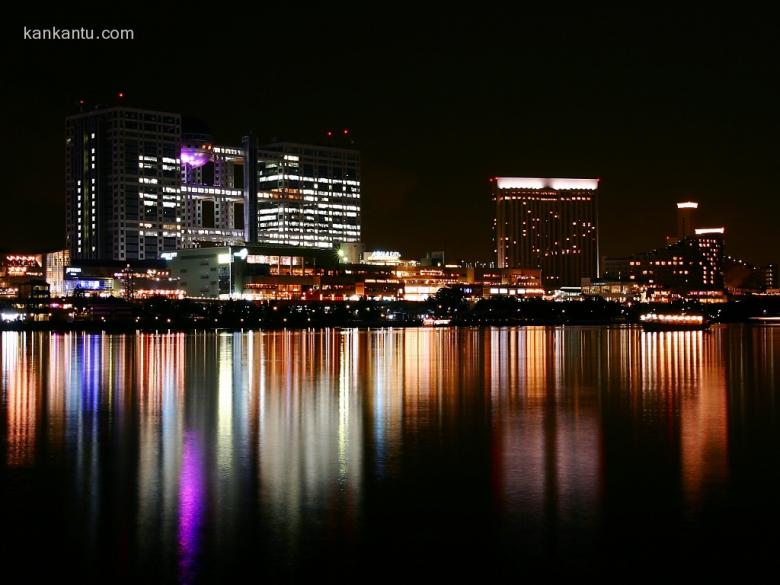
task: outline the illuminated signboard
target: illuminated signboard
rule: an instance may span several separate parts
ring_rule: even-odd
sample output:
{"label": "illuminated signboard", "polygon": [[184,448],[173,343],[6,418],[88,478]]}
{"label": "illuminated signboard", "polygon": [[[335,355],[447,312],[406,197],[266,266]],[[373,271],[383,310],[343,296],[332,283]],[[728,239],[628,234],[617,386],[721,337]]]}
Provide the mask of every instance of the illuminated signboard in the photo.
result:
{"label": "illuminated signboard", "polygon": [[369,263],[400,263],[401,253],[396,251],[374,251],[363,254],[363,261]]}
{"label": "illuminated signboard", "polygon": [[73,291],[78,289],[90,291],[95,291],[110,290],[112,287],[112,279],[86,279],[78,278],[78,279],[65,280],[65,288],[69,291]]}

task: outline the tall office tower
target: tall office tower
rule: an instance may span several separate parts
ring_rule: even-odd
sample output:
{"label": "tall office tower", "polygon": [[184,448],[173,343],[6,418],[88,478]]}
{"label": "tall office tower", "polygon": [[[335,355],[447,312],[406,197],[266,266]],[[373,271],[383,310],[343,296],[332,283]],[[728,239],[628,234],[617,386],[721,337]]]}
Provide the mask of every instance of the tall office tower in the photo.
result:
{"label": "tall office tower", "polygon": [[66,118],[66,245],[72,260],[138,260],[159,258],[162,253],[175,250],[180,236],[180,162],[181,116],[177,114],[116,106],[77,114]]}
{"label": "tall office tower", "polygon": [[695,214],[698,207],[698,203],[690,201],[677,203],[677,231],[676,235],[678,239],[682,239],[694,235],[695,223]]}
{"label": "tall office tower", "polygon": [[209,246],[222,246],[241,245],[244,240],[244,154],[241,148],[213,145],[210,136],[204,135],[184,134],[181,152],[181,183],[183,219],[181,248],[195,248]]}
{"label": "tall office tower", "polygon": [[543,285],[548,289],[564,286],[580,286],[582,277],[598,276],[598,244],[597,199],[598,179],[536,178],[498,177],[493,180],[493,199],[496,205],[494,224],[494,243],[499,268],[538,268],[542,270]]}
{"label": "tall office tower", "polygon": [[[336,247],[339,243],[359,242],[361,234],[360,211],[360,160],[358,150],[287,143],[278,143],[257,149],[256,162],[257,190],[257,241],[261,243],[324,248]],[[246,165],[251,177],[252,160],[249,154]],[[247,185],[247,197],[251,198],[251,186]]]}

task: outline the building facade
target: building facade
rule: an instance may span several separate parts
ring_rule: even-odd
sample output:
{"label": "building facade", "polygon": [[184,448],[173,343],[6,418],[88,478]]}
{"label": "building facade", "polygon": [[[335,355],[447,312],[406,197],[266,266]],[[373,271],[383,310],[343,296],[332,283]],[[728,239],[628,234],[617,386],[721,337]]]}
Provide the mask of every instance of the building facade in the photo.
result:
{"label": "building facade", "polygon": [[300,247],[257,246],[229,246],[182,250],[170,255],[168,263],[173,277],[187,296],[205,298],[242,298],[248,300],[281,299],[300,298],[303,293],[319,285],[319,278],[338,267],[338,258],[334,250],[304,249]]}
{"label": "building facade", "polygon": [[66,166],[66,246],[73,260],[134,260],[159,258],[163,252],[176,250],[181,224],[180,164],[181,116],[177,114],[118,106],[76,114],[66,119],[65,142]]}
{"label": "building facade", "polygon": [[598,179],[533,178],[521,177],[498,177],[493,180],[493,200],[496,206],[494,225],[494,243],[498,268],[541,268],[544,286],[549,289],[565,286],[579,286],[582,278],[598,276],[598,225],[597,202]]}
{"label": "building facade", "polygon": [[[248,159],[256,156],[256,164],[248,160],[247,169],[256,173],[256,207],[257,243],[273,245],[321,248],[333,248],[342,243],[359,243],[361,238],[361,189],[359,152],[350,149],[286,143],[279,143],[257,149],[245,148]],[[247,197],[251,198],[254,185],[246,185]],[[251,212],[245,221],[253,221]]]}
{"label": "building facade", "polygon": [[692,293],[710,291],[718,291],[723,289],[724,239],[724,228],[695,229],[695,234],[665,247],[620,258],[606,258],[604,268],[604,277],[617,281],[630,282],[685,295]]}
{"label": "building facade", "polygon": [[45,282],[45,270],[44,255],[40,254],[14,253],[1,253],[0,258],[0,299],[17,297],[21,295],[25,287],[32,283]]}
{"label": "building facade", "polygon": [[361,237],[360,153],[353,149],[280,142],[259,148],[254,137],[247,137],[241,146],[215,145],[208,132],[183,132],[180,114],[116,106],[78,113],[66,118],[66,247],[72,260],[129,261],[155,260],[178,249],[255,244],[333,249],[342,244],[359,244]]}
{"label": "building facade", "polygon": [[70,254],[68,249],[51,252],[46,254],[45,265],[46,282],[49,284],[50,290],[52,296],[61,296],[65,294],[65,285],[64,281],[65,269],[70,263]]}
{"label": "building facade", "polygon": [[214,145],[208,137],[185,136],[181,152],[181,181],[182,211],[181,248],[194,248],[206,246],[219,246],[242,245],[244,241],[244,151],[240,148],[228,146]]}

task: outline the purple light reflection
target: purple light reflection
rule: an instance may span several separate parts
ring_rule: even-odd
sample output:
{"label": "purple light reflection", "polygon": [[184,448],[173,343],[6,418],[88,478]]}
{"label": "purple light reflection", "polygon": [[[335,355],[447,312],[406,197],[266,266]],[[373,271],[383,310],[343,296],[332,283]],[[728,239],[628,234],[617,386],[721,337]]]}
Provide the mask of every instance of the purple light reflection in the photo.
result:
{"label": "purple light reflection", "polygon": [[184,432],[183,447],[179,484],[179,515],[178,536],[179,568],[180,582],[185,583],[195,582],[196,565],[200,542],[200,533],[203,517],[205,482],[204,469],[201,450],[196,434],[192,432]]}
{"label": "purple light reflection", "polygon": [[200,149],[189,147],[182,147],[180,157],[182,164],[188,165],[192,168],[198,168],[204,166],[210,159],[210,153]]}

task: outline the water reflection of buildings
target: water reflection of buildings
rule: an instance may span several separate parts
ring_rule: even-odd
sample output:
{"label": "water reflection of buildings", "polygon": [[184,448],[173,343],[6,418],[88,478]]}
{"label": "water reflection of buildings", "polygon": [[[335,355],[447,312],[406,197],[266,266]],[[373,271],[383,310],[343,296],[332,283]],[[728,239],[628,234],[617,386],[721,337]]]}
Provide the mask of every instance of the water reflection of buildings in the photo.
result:
{"label": "water reflection of buildings", "polygon": [[121,417],[130,427],[137,426],[137,463],[129,465],[135,468],[136,498],[136,545],[143,562],[154,563],[163,557],[163,551],[150,550],[145,544],[159,538],[172,541],[178,536],[180,564],[187,567],[194,554],[199,509],[204,507],[205,503],[196,499],[203,496],[203,490],[198,487],[204,481],[202,464],[201,443],[197,435],[189,434],[184,415],[185,375],[185,334],[168,334],[163,335],[138,335],[129,338],[118,346],[114,359],[123,372],[117,375],[115,390],[121,395],[125,416]]}
{"label": "water reflection of buildings", "polygon": [[[252,353],[246,356],[255,378],[249,390],[258,402],[259,479],[263,506],[268,515],[267,521],[290,546],[296,546],[304,519],[315,517],[341,518],[346,523],[359,504],[362,469],[362,438],[363,428],[359,376],[362,355],[357,331],[328,331],[319,333],[272,333],[259,335],[252,342]],[[329,526],[329,530],[350,529],[344,526]]]}
{"label": "water reflection of buildings", "polygon": [[727,391],[722,342],[717,331],[708,335],[695,332],[649,334],[630,329],[584,328],[495,329],[484,334],[489,367],[484,371],[493,406],[494,470],[500,515],[507,515],[529,532],[542,528],[544,537],[531,543],[558,549],[567,545],[561,538],[577,539],[577,527],[584,528],[600,519],[613,483],[637,480],[653,464],[642,457],[670,457],[679,461],[676,490],[692,510],[709,491],[723,485],[728,475]]}
{"label": "water reflection of buildings", "polygon": [[[565,535],[572,540],[580,536],[573,528],[598,515],[601,477],[601,440],[597,388],[590,377],[593,371],[589,355],[594,336],[588,330],[533,328],[486,331],[486,349],[490,366],[486,371],[485,387],[489,389],[492,403],[494,442],[494,484],[497,512],[526,534],[536,535],[524,544],[544,548],[566,546],[561,540]],[[558,530],[564,522],[572,525],[566,533]]]}
{"label": "water reflection of buildings", "polygon": [[38,349],[34,339],[14,333],[2,332],[2,385],[7,429],[7,443],[6,464],[13,467],[33,465],[35,457],[36,429],[38,419],[40,389],[37,369],[29,367],[24,357],[29,353],[36,353]]}
{"label": "water reflection of buildings", "polygon": [[[416,329],[107,336],[3,333],[0,380],[5,438],[0,456],[10,470],[55,459],[68,463],[67,494],[94,558],[123,551],[147,566],[170,566],[184,582],[197,572],[204,548],[220,547],[220,560],[258,541],[289,560],[313,542],[346,542],[365,527],[361,513],[386,506],[387,486],[414,485],[412,496],[426,513],[436,507],[444,484],[448,494],[486,497],[502,525],[529,537],[511,541],[562,550],[578,538],[587,542],[597,524],[624,514],[625,527],[635,520],[636,502],[611,496],[628,492],[659,469],[666,475],[652,478],[654,489],[668,490],[691,511],[701,510],[733,474],[729,448],[753,431],[738,418],[752,416],[771,399],[776,380],[778,328],[718,328],[702,332],[644,333],[632,328],[540,327],[492,329]],[[417,515],[399,513],[400,531]],[[445,508],[437,520],[445,523],[451,510]]]}
{"label": "water reflection of buildings", "polygon": [[719,329],[708,334],[697,332],[641,333],[642,359],[642,391],[645,396],[654,396],[658,409],[656,416],[666,418],[679,435],[683,497],[690,506],[698,505],[705,491],[723,485],[728,476],[728,425],[726,372]]}

